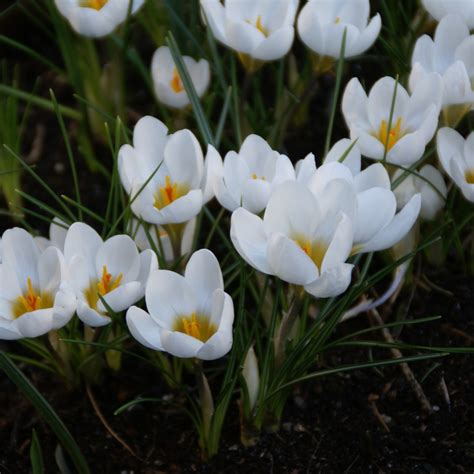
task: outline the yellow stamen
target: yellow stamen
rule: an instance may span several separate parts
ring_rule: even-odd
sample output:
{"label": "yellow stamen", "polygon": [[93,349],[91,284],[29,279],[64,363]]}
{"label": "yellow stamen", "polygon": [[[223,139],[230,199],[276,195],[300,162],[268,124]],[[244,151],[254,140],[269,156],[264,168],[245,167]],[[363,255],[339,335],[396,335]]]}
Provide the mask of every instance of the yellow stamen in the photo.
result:
{"label": "yellow stamen", "polygon": [[401,130],[401,123],[402,119],[400,116],[393,125],[393,122],[389,132],[388,127],[386,120],[382,120],[378,132],[374,133],[374,136],[379,139],[382,144],[387,147],[387,150],[389,150],[396,144],[399,139],[403,137],[406,132]]}
{"label": "yellow stamen", "polygon": [[468,184],[474,184],[474,169],[467,169],[465,173],[465,178]]}
{"label": "yellow stamen", "polygon": [[246,20],[246,22],[254,26],[266,37],[270,36],[269,35],[269,33],[268,29],[265,28],[262,23],[261,15],[258,15],[257,19],[255,23],[255,24],[251,21],[250,20]]}
{"label": "yellow stamen", "polygon": [[157,209],[161,209],[166,206],[173,202],[177,199],[187,194],[189,189],[186,185],[177,183],[177,182],[172,183],[170,176],[167,175],[165,178],[165,186],[160,187],[155,195],[155,200],[154,205]]}
{"label": "yellow stamen", "polygon": [[108,1],[109,0],[81,0],[80,5],[82,7],[96,9],[94,10],[99,10],[103,8],[104,6]]}
{"label": "yellow stamen", "polygon": [[252,179],[255,180],[260,179],[265,181],[266,179],[266,177],[262,175],[261,177],[258,177],[256,173],[252,173]]}
{"label": "yellow stamen", "polygon": [[196,315],[196,313],[192,313],[191,316],[182,317],[177,319],[174,326],[174,330],[186,334],[199,340],[205,342],[217,331],[217,327],[210,322],[208,318],[204,316]]}
{"label": "yellow stamen", "polygon": [[327,250],[327,246],[323,243],[319,241],[312,241],[301,236],[297,236],[294,240],[300,247],[312,260],[320,271],[324,257]]}
{"label": "yellow stamen", "polygon": [[338,18],[337,16],[334,22],[335,24],[339,24],[341,20],[341,19],[338,15]]}
{"label": "yellow stamen", "polygon": [[13,312],[15,319],[23,315],[23,314],[41,309],[45,309],[53,307],[53,297],[48,293],[44,293],[39,295],[37,290],[33,286],[32,281],[29,276],[27,279],[27,290],[25,294],[18,297],[16,301],[13,304]]}
{"label": "yellow stamen", "polygon": [[184,87],[179,74],[176,68],[174,68],[173,72],[173,76],[170,82],[170,85],[173,91],[176,93],[182,92],[184,89]]}
{"label": "yellow stamen", "polygon": [[102,274],[100,281],[93,281],[90,286],[84,292],[86,300],[91,308],[96,309],[99,299],[99,295],[104,296],[119,287],[123,278],[123,274],[121,273],[114,279],[112,275],[108,273],[107,266],[103,265]]}

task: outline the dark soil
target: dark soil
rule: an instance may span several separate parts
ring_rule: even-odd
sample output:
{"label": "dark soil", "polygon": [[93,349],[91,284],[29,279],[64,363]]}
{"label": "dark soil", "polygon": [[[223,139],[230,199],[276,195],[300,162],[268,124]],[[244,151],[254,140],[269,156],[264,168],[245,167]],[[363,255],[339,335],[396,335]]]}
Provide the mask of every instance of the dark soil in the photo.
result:
{"label": "dark soil", "polygon": [[[94,472],[118,473],[198,472],[293,473],[314,472],[441,473],[474,471],[474,404],[473,357],[465,355],[455,355],[411,365],[434,409],[432,415],[424,416],[418,402],[398,368],[394,366],[377,371],[370,370],[329,377],[297,387],[285,411],[280,433],[263,435],[257,446],[245,449],[240,445],[237,407],[232,405],[223,434],[220,453],[207,463],[201,461],[196,436],[190,421],[177,411],[161,404],[143,403],[118,416],[112,415],[115,409],[137,396],[171,397],[160,381],[158,374],[132,360],[125,359],[123,369],[118,376],[108,376],[106,382],[93,389],[99,405],[112,427],[133,449],[137,457],[130,455],[106,430],[97,417],[84,393],[67,393],[60,381],[34,370],[24,369],[28,375],[55,408],[76,439]],[[456,346],[473,344],[474,323],[472,279],[432,274],[431,280],[454,294],[450,297],[436,291],[418,290],[409,314],[414,318],[442,313],[442,321],[404,328],[400,340],[421,344]],[[3,377],[0,382],[0,473],[25,473],[29,471],[29,449],[32,427],[36,429],[46,456],[47,472],[55,472],[56,468],[52,457],[57,441],[47,426],[9,380]],[[347,350],[328,354],[323,364],[328,366],[369,360],[365,351]],[[338,330],[342,334],[366,324],[362,315],[361,320],[342,325]],[[373,357],[388,358],[388,351],[379,351]]]}

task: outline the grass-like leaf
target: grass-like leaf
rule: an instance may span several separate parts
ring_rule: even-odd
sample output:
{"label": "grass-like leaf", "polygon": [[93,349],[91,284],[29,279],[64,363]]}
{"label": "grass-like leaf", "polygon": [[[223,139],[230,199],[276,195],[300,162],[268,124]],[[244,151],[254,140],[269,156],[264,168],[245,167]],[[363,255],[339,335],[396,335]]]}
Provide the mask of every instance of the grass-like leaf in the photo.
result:
{"label": "grass-like leaf", "polygon": [[64,448],[68,453],[73,463],[79,474],[89,474],[90,472],[87,462],[83,456],[79,447],[69,431],[60,418],[48,402],[21,371],[16,366],[4,352],[0,350],[0,367],[10,379],[32,403],[37,411],[45,420],[58,438]]}

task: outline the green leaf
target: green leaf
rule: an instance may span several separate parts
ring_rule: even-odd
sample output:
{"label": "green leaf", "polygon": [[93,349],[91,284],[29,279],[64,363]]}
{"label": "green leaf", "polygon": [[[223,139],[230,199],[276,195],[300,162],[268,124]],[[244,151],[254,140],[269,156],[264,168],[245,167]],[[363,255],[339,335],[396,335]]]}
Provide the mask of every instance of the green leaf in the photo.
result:
{"label": "green leaf", "polygon": [[16,366],[4,352],[0,350],[0,367],[30,401],[34,406],[37,411],[44,419],[58,438],[66,451],[67,451],[76,469],[79,474],[89,474],[90,472],[88,465],[81,452],[79,447],[69,431],[60,418],[48,402],[21,371]]}
{"label": "green leaf", "polygon": [[30,449],[30,458],[32,470],[32,474],[44,474],[44,465],[42,451],[40,443],[38,439],[37,434],[35,428],[32,431],[32,437]]}

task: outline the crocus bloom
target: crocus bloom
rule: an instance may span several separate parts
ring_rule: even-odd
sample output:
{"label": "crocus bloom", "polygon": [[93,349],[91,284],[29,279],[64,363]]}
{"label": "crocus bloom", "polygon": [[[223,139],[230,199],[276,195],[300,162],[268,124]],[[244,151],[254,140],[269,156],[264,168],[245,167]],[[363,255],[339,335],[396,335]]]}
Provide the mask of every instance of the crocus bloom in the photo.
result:
{"label": "crocus bloom", "polygon": [[471,132],[465,140],[459,133],[452,129],[448,128],[441,128],[437,135],[437,150],[440,161],[445,171],[460,189],[467,200],[474,202],[474,132]]}
{"label": "crocus bloom", "polygon": [[185,358],[194,357],[205,360],[212,360],[224,356],[232,347],[232,327],[234,316],[234,308],[232,298],[223,291],[223,278],[219,264],[213,253],[205,248],[194,253],[187,264],[184,276],[167,270],[158,270],[151,274],[146,289],[146,302],[148,313],[136,307],[130,308],[127,313],[127,324],[133,336],[142,344],[154,350],[165,351],[175,356]]}
{"label": "crocus bloom", "polygon": [[[396,197],[391,189],[390,179],[387,171],[380,163],[376,163],[361,171],[355,162],[342,163],[329,161],[323,164],[314,174],[307,185],[319,203],[328,200],[333,200],[332,212],[342,212],[352,221],[353,239],[352,254],[384,250],[392,246],[405,236],[415,223],[420,210],[420,195],[415,193],[397,215]],[[345,192],[338,197],[339,187],[335,185],[342,180],[350,188],[350,192]]]}
{"label": "crocus bloom", "polygon": [[231,216],[231,239],[239,254],[252,266],[263,273],[277,276],[284,281],[304,287],[306,291],[317,297],[327,297],[339,295],[347,289],[351,279],[352,265],[345,263],[351,252],[353,239],[352,221],[343,213],[339,212],[341,202],[350,202],[356,200],[350,188],[342,179],[331,184],[331,190],[325,198],[319,202],[309,189],[295,181],[289,181],[282,184],[272,193],[264,214],[263,219],[242,208],[237,209]]}
{"label": "crocus bloom", "polygon": [[247,390],[250,408],[253,409],[257,401],[258,397],[260,384],[258,361],[252,345],[249,349],[245,358],[242,370],[242,375],[244,379],[246,388]]}
{"label": "crocus bloom", "polygon": [[15,228],[6,231],[3,235],[2,241],[3,251],[3,260],[0,266],[0,339],[18,339],[26,337],[37,337],[55,329],[59,329],[69,322],[76,309],[76,298],[73,290],[67,280],[67,273],[63,255],[58,249],[51,247],[43,251],[39,249],[32,236],[22,229]]}
{"label": "crocus bloom", "polygon": [[[412,173],[404,177],[403,180],[394,190],[397,200],[397,208],[400,209],[404,207],[414,195],[419,193],[421,197],[421,201],[420,218],[427,220],[433,220],[444,207],[447,194],[447,187],[441,174],[436,168],[431,165],[424,165],[416,174]],[[393,176],[392,181],[394,181],[403,175],[404,171],[399,168]]]}
{"label": "crocus bloom", "polygon": [[[155,225],[148,225],[148,235],[145,230],[143,225],[137,220],[134,220],[130,233],[140,251],[148,249],[155,250],[160,253],[162,258],[167,262],[172,262],[175,258],[173,251],[172,242],[169,233],[162,227]],[[191,252],[196,224],[196,217],[190,221],[186,223],[181,240],[180,253],[179,257],[187,255]]]}
{"label": "crocus bloom", "polygon": [[[362,154],[373,159],[382,160],[386,154],[386,162],[403,165],[411,164],[423,156],[426,145],[431,139],[436,131],[441,101],[442,89],[441,77],[435,73],[431,73],[418,83],[410,97],[407,91],[391,77],[384,77],[376,82],[367,96],[358,79],[354,78],[349,82],[345,90],[342,103],[342,110],[352,139],[358,139],[357,144]],[[391,114],[394,93],[395,98],[392,116]]]}
{"label": "crocus bloom", "polygon": [[255,70],[261,62],[277,60],[287,54],[293,42],[294,36],[294,23],[296,11],[298,7],[298,0],[225,0],[224,5],[218,0],[200,0],[204,12],[206,21],[218,41],[236,51],[245,67],[251,71]]}
{"label": "crocus bloom", "polygon": [[425,8],[437,21],[441,21],[446,15],[453,13],[461,14],[465,20],[466,24],[470,29],[474,29],[474,0],[422,0],[422,3]]}
{"label": "crocus bloom", "polygon": [[119,153],[119,170],[122,184],[133,201],[131,206],[134,213],[147,222],[161,225],[183,223],[189,221],[201,211],[203,205],[213,197],[213,186],[212,177],[216,171],[215,167],[222,166],[212,153],[205,163],[199,143],[192,132],[186,129],[178,131],[170,135],[166,126],[156,118],[145,116],[139,120],[135,126],[133,136],[133,147],[127,144],[121,147]]}
{"label": "crocus bloom", "polygon": [[[151,66],[151,72],[154,84],[155,92],[158,100],[169,107],[180,109],[190,104],[190,101],[179,74],[170,51],[168,47],[162,46],[156,50],[153,56]],[[208,61],[204,59],[197,61],[188,56],[183,56],[182,58],[190,76],[198,97],[202,97],[208,88],[210,80],[210,70]]]}
{"label": "crocus bloom", "polygon": [[[126,20],[129,9],[129,0],[55,0],[56,5],[61,14],[68,20],[74,30],[81,35],[89,37],[102,37],[111,33],[115,28]],[[131,14],[135,13],[143,4],[145,0],[130,0],[132,4],[131,9]]]}
{"label": "crocus bloom", "polygon": [[239,152],[231,151],[226,154],[222,170],[222,175],[215,181],[215,195],[220,204],[228,210],[233,211],[241,206],[253,213],[257,214],[264,210],[273,189],[282,182],[295,179],[295,172],[292,164],[288,157],[273,150],[264,139],[256,135],[249,135],[244,141]]}
{"label": "crocus bloom", "polygon": [[[443,88],[442,100],[445,123],[454,127],[459,121],[474,105],[474,35],[470,35],[469,30],[461,16],[452,14],[443,18],[437,27],[433,41],[428,35],[424,35],[417,40],[412,58],[412,71],[410,77],[410,89],[414,89],[419,81],[423,80],[429,72],[437,72],[442,76]],[[474,11],[474,1],[471,7]]]}
{"label": "crocus bloom", "polygon": [[326,62],[328,67],[332,65],[334,59],[340,56],[343,34],[346,29],[345,58],[351,57],[361,54],[370,48],[377,38],[381,28],[381,19],[379,14],[375,15],[369,22],[370,7],[369,0],[340,0],[336,1],[318,0],[309,0],[300,12],[297,23],[298,33],[302,41],[308,47],[322,58],[331,58]]}
{"label": "crocus bloom", "polygon": [[77,313],[80,319],[89,326],[102,326],[111,322],[111,318],[107,313],[109,308],[114,312],[124,311],[143,297],[145,290],[145,285],[150,273],[158,267],[156,255],[150,250],[146,250],[140,254],[133,240],[128,235],[115,235],[104,242],[94,229],[84,223],[74,223],[68,231],[65,243],[65,256],[71,276],[71,280],[78,299]]}

